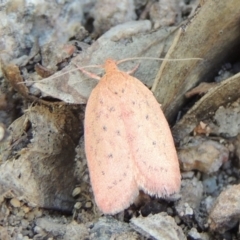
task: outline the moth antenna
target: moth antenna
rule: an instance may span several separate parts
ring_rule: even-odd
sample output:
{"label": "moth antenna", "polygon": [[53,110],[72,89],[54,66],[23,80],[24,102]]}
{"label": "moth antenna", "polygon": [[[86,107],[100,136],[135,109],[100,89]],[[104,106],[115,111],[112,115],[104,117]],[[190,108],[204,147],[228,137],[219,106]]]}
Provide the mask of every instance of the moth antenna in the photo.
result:
{"label": "moth antenna", "polygon": [[117,64],[120,64],[127,61],[136,60],[143,60],[141,59],[150,60],[165,61],[181,61],[196,60],[203,60],[203,58],[182,58],[178,59],[162,58],[146,57],[134,57],[132,58],[128,58],[118,61]]}

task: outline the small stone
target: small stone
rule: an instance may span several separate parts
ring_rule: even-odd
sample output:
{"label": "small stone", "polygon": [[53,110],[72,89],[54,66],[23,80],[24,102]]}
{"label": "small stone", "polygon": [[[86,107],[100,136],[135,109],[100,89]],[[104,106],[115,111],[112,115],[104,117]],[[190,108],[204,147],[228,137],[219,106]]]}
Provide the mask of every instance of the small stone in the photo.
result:
{"label": "small stone", "polygon": [[173,209],[171,208],[167,208],[167,211],[168,215],[173,215]]}
{"label": "small stone", "polygon": [[12,198],[10,201],[10,203],[13,207],[18,208],[22,205],[21,204],[19,200],[15,198]]}
{"label": "small stone", "polygon": [[97,0],[94,8],[92,12],[92,16],[94,20],[94,29],[97,34],[101,34],[105,32],[111,28],[112,27],[117,25],[121,23],[128,22],[136,19],[136,14],[134,10],[134,1],[132,0],[117,1],[101,0]]}
{"label": "small stone", "polygon": [[186,207],[185,211],[185,215],[193,215],[193,209],[192,208],[188,206],[189,207]]}
{"label": "small stone", "polygon": [[40,234],[43,233],[43,229],[41,227],[37,226],[35,226],[34,229],[34,233],[35,233],[39,234],[40,232]]}
{"label": "small stone", "polygon": [[85,207],[87,208],[91,208],[92,206],[92,204],[89,200],[87,203],[86,201]]}
{"label": "small stone", "polygon": [[72,195],[74,197],[78,197],[76,196],[80,195],[81,191],[81,188],[79,187],[77,187],[73,190]]}
{"label": "small stone", "polygon": [[204,192],[206,192],[207,194],[211,194],[213,193],[218,189],[217,178],[216,176],[208,177],[207,175],[207,178],[203,180],[202,184],[203,182]]}
{"label": "small stone", "polygon": [[228,182],[231,183],[232,183],[236,182],[236,178],[231,176],[231,177],[228,178]]}
{"label": "small stone", "polygon": [[185,215],[186,213],[186,208],[189,207],[192,209],[188,209],[188,213],[190,213],[195,210],[197,210],[199,206],[203,196],[203,187],[202,182],[197,180],[198,179],[194,177],[193,179],[186,179],[182,180],[182,184],[181,193],[182,197],[181,198],[176,204],[176,210],[181,217]]}
{"label": "small stone", "polygon": [[80,209],[82,207],[82,203],[80,202],[76,202],[74,206],[75,209]]}
{"label": "small stone", "polygon": [[37,218],[42,216],[42,210],[38,209],[40,208],[34,208],[36,209],[32,209],[34,210],[32,211],[35,217]]}
{"label": "small stone", "polygon": [[0,124],[0,141],[4,138],[5,134],[5,128],[3,124]]}
{"label": "small stone", "polygon": [[196,228],[191,228],[191,229],[188,233],[188,237],[189,237],[193,240],[200,240],[198,239],[205,240],[209,240],[211,239],[209,235],[208,234],[208,233],[203,232],[199,233]]}
{"label": "small stone", "polygon": [[29,237],[27,236],[25,236],[21,239],[24,240],[29,240]]}
{"label": "small stone", "polygon": [[30,221],[32,221],[35,217],[33,212],[30,212],[26,214],[25,217],[26,218]]}
{"label": "small stone", "polygon": [[217,142],[212,140],[208,140],[202,137],[196,137],[191,140],[193,141],[182,147],[181,148],[178,152],[178,155],[180,163],[181,168],[185,171],[198,170],[205,173],[212,173],[217,171],[221,167],[223,163],[227,161],[229,157],[229,150],[223,145]]}
{"label": "small stone", "polygon": [[205,200],[204,198],[204,204],[208,213],[209,213],[210,209],[213,207],[214,199],[212,196],[208,196]]}
{"label": "small stone", "polygon": [[26,227],[30,224],[29,223],[26,219],[22,219],[21,222],[21,226],[24,228],[28,228]]}
{"label": "small stone", "polygon": [[240,217],[240,184],[236,185],[233,185],[228,188],[222,192],[221,193],[216,200],[211,211],[209,216],[210,224],[210,229],[213,231],[220,232],[218,233],[223,233],[227,231],[236,226]]}
{"label": "small stone", "polygon": [[153,215],[149,215],[148,217],[142,217],[140,216],[136,218],[132,218],[131,221],[131,226],[137,231],[144,235],[145,237],[153,239],[160,239],[177,240],[182,239],[180,240],[185,240],[186,238],[182,230],[176,223],[172,217],[168,215],[164,212]]}
{"label": "small stone", "polygon": [[18,217],[23,218],[25,215],[24,211],[21,209],[20,209],[18,213],[15,215]]}
{"label": "small stone", "polygon": [[29,212],[30,210],[31,209],[27,206],[22,206],[22,210],[23,210],[25,214]]}
{"label": "small stone", "polygon": [[192,228],[188,233],[188,237],[189,237],[194,240],[202,239],[200,234],[199,233],[196,228]]}
{"label": "small stone", "polygon": [[189,172],[185,172],[181,173],[182,179],[192,179],[193,178],[195,173],[192,171],[187,171]]}
{"label": "small stone", "polygon": [[177,225],[179,225],[181,222],[181,218],[180,220],[179,216],[175,216],[174,218]]}
{"label": "small stone", "polygon": [[17,236],[17,240],[23,240],[23,235],[22,234],[18,234]]}

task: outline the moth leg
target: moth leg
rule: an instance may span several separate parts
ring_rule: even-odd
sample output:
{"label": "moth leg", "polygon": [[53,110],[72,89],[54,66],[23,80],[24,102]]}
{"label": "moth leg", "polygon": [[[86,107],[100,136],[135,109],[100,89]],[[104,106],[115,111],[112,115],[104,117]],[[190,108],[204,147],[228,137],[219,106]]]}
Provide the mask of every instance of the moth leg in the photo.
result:
{"label": "moth leg", "polygon": [[[74,65],[76,65],[77,69],[78,69],[84,74],[90,77],[91,78],[98,80],[99,80],[102,78],[97,75],[93,73],[89,72],[85,70],[74,63]],[[98,66],[94,66],[96,65],[92,66],[93,67],[100,67]]]}
{"label": "moth leg", "polygon": [[93,73],[87,71],[82,68],[78,68],[81,72],[90,77],[94,79],[99,80],[102,78],[97,75]]}
{"label": "moth leg", "polygon": [[130,75],[135,73],[139,66],[140,66],[140,62],[139,64],[135,66],[132,70],[127,71],[126,73]]}

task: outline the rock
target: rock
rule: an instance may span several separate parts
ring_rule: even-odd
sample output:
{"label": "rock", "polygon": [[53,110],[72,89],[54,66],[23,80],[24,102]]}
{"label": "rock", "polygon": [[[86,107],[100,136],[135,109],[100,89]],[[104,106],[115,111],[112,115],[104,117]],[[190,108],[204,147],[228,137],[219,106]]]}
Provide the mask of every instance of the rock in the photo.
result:
{"label": "rock", "polygon": [[150,9],[150,17],[153,22],[154,28],[155,29],[165,26],[169,26],[174,24],[176,22],[177,14],[175,13],[180,13],[179,8],[178,1],[174,0],[161,0],[157,2],[155,2],[153,3]]}
{"label": "rock", "polygon": [[105,217],[103,217],[98,220],[93,226],[90,231],[90,239],[93,240],[97,239],[100,240],[108,240],[113,239],[113,235],[115,239],[122,239],[135,240],[139,239],[139,235],[131,229],[127,223],[122,222],[118,221],[113,218],[109,216]]}
{"label": "rock", "polygon": [[222,192],[216,200],[212,209],[211,210],[209,217],[210,223],[210,229],[217,232],[222,233],[232,228],[236,225],[239,220],[240,216],[240,184],[238,185],[233,185],[228,188]]}
{"label": "rock", "polygon": [[204,192],[206,192],[207,194],[211,194],[215,192],[219,187],[217,181],[217,176],[211,176],[213,177],[209,177],[204,179],[203,180],[202,184],[203,182]]}
{"label": "rock", "polygon": [[192,171],[188,171],[190,172],[183,172],[181,173],[182,179],[192,179],[193,178],[195,173]]}
{"label": "rock", "polygon": [[[9,138],[6,144],[7,148],[1,154],[3,162],[0,166],[0,195],[10,189],[14,192],[16,198],[26,199],[30,203],[47,208],[61,209],[63,211],[71,211],[74,205],[75,201],[71,196],[73,188],[77,182],[76,176],[74,175],[75,169],[75,149],[80,135],[81,127],[79,120],[71,110],[63,106],[50,109],[44,106],[36,106],[30,108],[24,115],[12,123],[9,129],[11,130]],[[11,143],[17,139],[18,145],[16,149]],[[24,121],[28,127],[22,128]],[[21,125],[16,123],[22,119]],[[24,137],[19,137],[23,134]]]}
{"label": "rock", "polygon": [[227,161],[229,156],[229,151],[226,147],[219,143],[215,141],[204,139],[206,138],[194,137],[191,142],[184,146],[179,149],[178,153],[181,169],[184,171],[198,170],[203,172],[208,173],[216,172],[221,167],[223,163]]}
{"label": "rock", "polygon": [[36,224],[37,228],[35,227],[40,233],[42,237],[47,235],[49,234],[58,239],[62,239],[67,240],[71,239],[72,240],[84,239],[89,237],[89,234],[87,228],[84,224],[78,224],[74,221],[68,224],[60,223],[62,222],[56,222],[54,219],[50,218],[44,217],[36,220]]}
{"label": "rock", "polygon": [[82,207],[82,203],[80,202],[76,202],[74,206],[75,209],[80,209]]}
{"label": "rock", "polygon": [[73,221],[69,224],[67,224],[66,231],[66,232],[63,239],[66,240],[72,240],[87,239],[89,235],[88,230],[84,224],[78,224],[74,221]]}
{"label": "rock", "polygon": [[[40,46],[48,42],[58,41],[64,43],[70,38],[76,35],[81,31],[82,25],[80,24],[84,22],[84,12],[88,11],[89,8],[93,6],[95,0],[88,0],[82,1],[74,0],[69,2],[65,1],[51,2],[53,1],[41,1],[25,2],[20,0],[8,1],[8,0],[1,3],[2,10],[0,13],[0,19],[2,19],[0,27],[0,32],[4,33],[4,35],[0,41],[1,49],[3,49],[14,57],[21,57],[29,53],[29,50],[36,41],[36,37],[39,40]],[[11,31],[7,30],[11,28]]]}
{"label": "rock", "polygon": [[73,190],[72,195],[73,197],[77,197],[81,192],[81,188],[79,187],[77,187]]}
{"label": "rock", "polygon": [[22,205],[21,204],[20,201],[16,198],[12,198],[10,201],[10,203],[13,207],[18,208]]}
{"label": "rock", "polygon": [[240,166],[240,134],[238,134],[238,135],[234,142],[235,152],[236,158],[237,158],[235,162],[236,162],[235,166],[236,164],[239,168]]}
{"label": "rock", "polygon": [[0,239],[3,240],[9,240],[9,236],[6,228],[2,226],[0,226]]}
{"label": "rock", "polygon": [[164,212],[158,214],[152,215],[147,216],[149,217],[144,217],[132,218],[131,221],[131,226],[137,231],[148,238],[159,240],[185,240],[186,238],[182,230],[176,223],[174,219],[166,213]]}
{"label": "rock", "polygon": [[192,240],[210,240],[210,236],[206,233],[203,232],[199,233],[196,228],[191,228],[191,229],[188,233],[188,237]]}
{"label": "rock", "polygon": [[136,15],[134,7],[134,1],[132,0],[115,1],[109,0],[98,0],[96,3],[94,8],[92,12],[92,16],[94,19],[94,32],[98,35],[103,33],[110,29],[112,27],[119,24],[126,22],[131,21],[136,19]]}
{"label": "rock", "polygon": [[[203,186],[201,181],[197,181],[199,180],[195,177],[192,179],[186,179],[182,180],[182,187],[180,191],[180,193],[182,196],[179,202],[177,202],[176,207],[177,213],[182,217],[190,214],[188,213],[192,213],[189,215],[192,215],[195,210],[199,207],[202,198],[203,192]],[[191,208],[192,210],[189,209]],[[193,213],[192,211],[193,209]]]}
{"label": "rock", "polygon": [[211,210],[214,204],[215,198],[211,197],[213,196],[209,196],[203,200],[203,203],[205,207],[207,212],[210,213]]}
{"label": "rock", "polygon": [[216,122],[216,126],[218,127],[216,131],[219,134],[230,137],[234,137],[237,136],[238,133],[240,133],[240,100],[238,100],[227,107],[221,106],[218,109],[215,114],[214,119]]}

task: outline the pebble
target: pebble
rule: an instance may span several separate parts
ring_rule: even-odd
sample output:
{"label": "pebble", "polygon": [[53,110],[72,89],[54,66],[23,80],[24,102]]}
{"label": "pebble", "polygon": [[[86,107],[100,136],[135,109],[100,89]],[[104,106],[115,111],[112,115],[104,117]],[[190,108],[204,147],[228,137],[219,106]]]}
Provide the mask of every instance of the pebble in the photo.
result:
{"label": "pebble", "polygon": [[195,173],[192,171],[187,171],[189,172],[185,172],[181,173],[182,179],[192,179],[193,178]]}
{"label": "pebble", "polygon": [[74,197],[78,197],[76,196],[80,195],[81,191],[81,188],[79,187],[77,187],[73,190],[72,195]]}
{"label": "pebble", "polygon": [[215,192],[218,188],[219,187],[217,183],[217,177],[215,176],[210,177],[206,176],[209,178],[204,179],[202,183],[203,183],[204,191],[205,192],[208,194],[211,194]]}
{"label": "pebble", "polygon": [[231,176],[231,177],[228,178],[228,183],[232,183],[236,182],[236,178]]}
{"label": "pebble", "polygon": [[26,214],[25,217],[26,219],[27,217],[28,221],[32,221],[35,217],[33,212],[30,212]]}
{"label": "pebble", "polygon": [[201,235],[199,233],[196,228],[191,228],[191,229],[188,233],[188,237],[189,237],[194,240],[201,239]]}
{"label": "pebble", "polygon": [[181,222],[181,218],[180,220],[179,216],[175,216],[174,218],[177,225],[179,225]]}
{"label": "pebble", "polygon": [[92,204],[89,200],[87,203],[86,201],[85,207],[87,208],[91,208],[92,206]]}
{"label": "pebble", "polygon": [[75,209],[80,209],[82,207],[82,203],[80,202],[76,202],[74,206]]}
{"label": "pebble", "polygon": [[26,219],[22,219],[21,222],[21,226],[24,228],[28,228],[26,227],[30,224],[29,223]]}
{"label": "pebble", "polygon": [[229,156],[229,152],[228,148],[217,142],[216,141],[208,140],[202,137],[196,137],[192,139],[192,141],[185,146],[181,147],[182,148],[178,151],[178,155],[180,163],[181,169],[185,171],[198,170],[205,173],[212,173],[218,171],[222,164],[228,160]]}
{"label": "pebble", "polygon": [[97,0],[96,3],[92,13],[94,20],[94,31],[98,34],[100,34],[107,31],[108,30],[112,27],[121,23],[128,22],[132,20],[136,19],[136,15],[134,7],[134,1],[132,0],[113,1],[109,0]]}
{"label": "pebble", "polygon": [[218,233],[223,233],[229,230],[234,227],[238,223],[240,216],[240,184],[236,185],[233,185],[229,187],[225,190],[221,192],[221,193],[217,198],[212,208],[209,216],[210,224],[210,229],[213,231],[220,232]]}
{"label": "pebble", "polygon": [[24,211],[21,209],[20,209],[18,213],[15,215],[18,217],[23,218],[25,215]]}
{"label": "pebble", "polygon": [[164,239],[165,240],[186,240],[186,238],[182,230],[176,223],[174,219],[166,213],[162,212],[154,215],[150,215],[147,217],[143,217],[141,216],[133,218],[130,220],[131,224],[132,227],[137,231],[144,235],[148,238],[160,240]]}
{"label": "pebble", "polygon": [[185,210],[185,215],[193,215],[193,209],[189,206],[187,206]]}
{"label": "pebble", "polygon": [[21,204],[19,200],[15,198],[12,198],[10,201],[10,203],[13,207],[18,208],[22,205]]}
{"label": "pebble", "polygon": [[39,234],[40,232],[40,234],[43,233],[43,229],[41,227],[37,226],[34,227],[34,232]]}
{"label": "pebble", "polygon": [[212,196],[208,196],[208,197],[204,199],[204,204],[208,213],[209,213],[212,207],[213,207],[214,201],[215,200]]}
{"label": "pebble", "polygon": [[23,240],[23,235],[22,234],[18,234],[16,240]]}
{"label": "pebble", "polygon": [[[176,210],[180,216],[184,216],[186,214],[186,206],[191,208],[193,210],[188,209],[187,212],[188,213],[190,213],[195,210],[198,209],[199,206],[203,195],[203,186],[201,181],[197,181],[199,180],[195,177],[192,179],[186,179],[182,180],[182,187],[180,192],[182,196],[180,200],[176,204]],[[187,202],[187,206],[186,204]]]}
{"label": "pebble", "polygon": [[25,214],[29,212],[30,210],[31,209],[27,206],[22,206],[22,210],[23,210]]}
{"label": "pebble", "polygon": [[[110,216],[105,216],[98,219],[97,219],[89,229],[90,235],[90,239],[104,239],[102,240],[109,239],[113,239],[113,235],[116,239],[127,239],[131,240],[140,239],[140,237],[127,223],[120,221],[117,220]],[[134,234],[135,238],[132,237],[132,234]],[[77,240],[80,239],[79,236]]]}
{"label": "pebble", "polygon": [[218,130],[217,130],[216,134],[231,137],[236,137],[240,131],[240,110],[239,112],[240,107],[238,101],[237,101],[226,107],[222,106],[221,105],[215,113],[214,120],[215,121],[217,126],[218,126]]}
{"label": "pebble", "polygon": [[24,240],[30,240],[28,236],[25,236],[21,239]]}
{"label": "pebble", "polygon": [[199,233],[196,228],[191,228],[191,229],[188,233],[188,237],[192,240],[210,240],[211,238],[208,233],[204,232]]}

